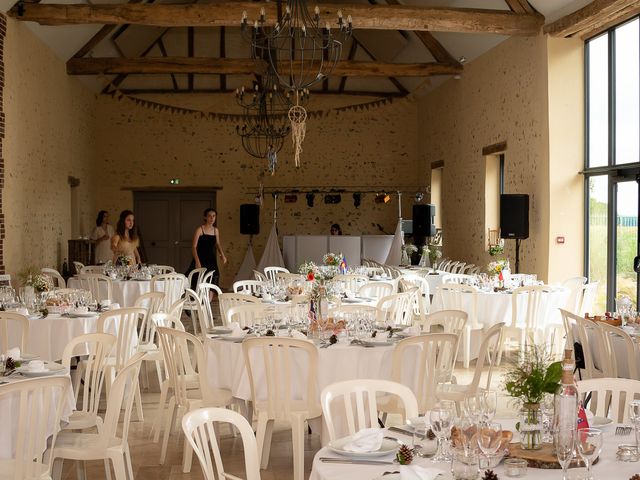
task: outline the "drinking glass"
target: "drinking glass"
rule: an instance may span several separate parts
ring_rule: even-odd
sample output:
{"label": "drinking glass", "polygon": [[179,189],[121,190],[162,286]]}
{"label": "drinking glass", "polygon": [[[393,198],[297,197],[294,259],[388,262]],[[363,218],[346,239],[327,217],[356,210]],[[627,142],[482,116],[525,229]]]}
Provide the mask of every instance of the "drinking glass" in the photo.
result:
{"label": "drinking glass", "polygon": [[636,447],[640,447],[640,400],[634,400],[629,403],[629,420],[633,423],[635,432],[636,443]]}
{"label": "drinking glass", "polygon": [[482,406],[482,399],[480,395],[472,395],[464,398],[464,411],[466,415],[470,418],[476,423],[480,420],[481,416]]}
{"label": "drinking glass", "polygon": [[461,448],[454,448],[451,457],[451,473],[454,480],[477,480],[479,473],[479,459],[477,450],[471,450],[467,451]]}
{"label": "drinking glass", "polygon": [[487,422],[491,422],[495,415],[497,408],[497,392],[490,390],[486,390],[481,393],[481,416],[483,421]]}
{"label": "drinking glass", "polygon": [[587,468],[587,478],[591,479],[593,478],[591,470],[593,461],[597,458],[601,451],[602,447],[602,431],[598,429],[590,428],[582,429],[577,432],[577,450],[580,456],[583,460]]}
{"label": "drinking glass", "polygon": [[438,441],[437,453],[432,460],[434,462],[441,462],[448,461],[448,457],[445,452],[443,446],[443,440],[447,438],[450,432],[453,421],[453,413],[449,405],[439,401],[430,413],[430,421],[432,429],[436,436]]}
{"label": "drinking glass", "polygon": [[562,468],[563,474],[563,480],[567,480],[567,469],[573,457],[575,448],[576,430],[574,429],[554,430],[553,436],[557,459]]}
{"label": "drinking glass", "polygon": [[462,446],[467,451],[476,447],[473,441],[473,437],[474,437],[477,431],[477,424],[472,419],[465,415],[456,421],[456,426],[458,430],[461,434]]}
{"label": "drinking glass", "polygon": [[496,454],[500,446],[502,438],[502,427],[500,423],[492,422],[487,422],[478,425],[477,442],[480,449],[486,457],[490,457],[495,454]]}
{"label": "drinking glass", "polygon": [[425,423],[424,418],[420,418],[421,422],[416,424],[412,422],[413,428],[413,441],[412,445],[414,454],[419,457],[432,457],[436,451],[436,443],[434,440],[430,440],[427,434],[429,429]]}

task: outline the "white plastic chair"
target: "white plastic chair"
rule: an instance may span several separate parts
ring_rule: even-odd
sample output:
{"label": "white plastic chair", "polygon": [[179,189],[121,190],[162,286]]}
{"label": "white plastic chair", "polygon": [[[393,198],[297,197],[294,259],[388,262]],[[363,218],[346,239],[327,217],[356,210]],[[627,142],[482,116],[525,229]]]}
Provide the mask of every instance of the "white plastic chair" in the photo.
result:
{"label": "white plastic chair", "polygon": [[[320,417],[323,413],[317,401],[316,385],[318,370],[318,351],[314,344],[305,340],[281,337],[246,338],[242,344],[245,361],[250,381],[254,411],[257,419],[257,430],[256,434],[259,454],[261,459],[261,468],[267,469],[274,421],[279,420],[290,422],[292,430],[293,458],[293,480],[300,480],[304,479],[304,444],[305,422],[310,419]],[[302,367],[294,370],[301,376],[293,378],[294,362]],[[266,393],[259,389],[263,377],[266,384]]]}
{"label": "white plastic chair", "polygon": [[[353,435],[363,428],[374,428],[378,426],[378,394],[392,395],[400,398],[400,405],[406,419],[415,418],[419,415],[418,403],[415,396],[409,387],[392,381],[367,379],[355,379],[332,384],[324,388],[321,394],[322,411],[331,441],[344,435]],[[340,419],[346,418],[346,432],[337,432],[334,417],[338,413]]]}
{"label": "white plastic chair", "polygon": [[[146,308],[132,308],[134,307],[107,311],[100,314],[97,321],[97,331],[100,333],[109,333],[110,329],[115,330],[116,334],[116,341],[115,348],[107,362],[106,389],[108,395],[115,377],[124,367],[135,354],[138,342],[137,330],[139,318],[147,314]],[[136,398],[137,414],[139,421],[143,421],[143,410],[139,384],[136,380],[134,394]]]}
{"label": "white plastic chair", "polygon": [[378,300],[383,297],[388,296],[393,294],[394,290],[394,286],[391,282],[375,281],[366,283],[359,288],[356,294],[361,297],[365,297],[374,298]]}
{"label": "white plastic chair", "polygon": [[442,276],[442,284],[461,284],[471,282],[474,276],[463,274],[453,273],[449,273]]}
{"label": "white plastic chair", "polygon": [[203,300],[196,292],[189,288],[185,289],[185,306],[188,302],[191,306],[191,318],[193,325],[195,335],[199,336],[203,339],[206,338],[206,334],[210,327],[206,312],[203,308]]}
{"label": "white plastic chair", "polygon": [[569,293],[564,308],[573,313],[579,313],[582,297],[582,288],[587,281],[586,277],[579,276],[577,277],[572,277],[567,279],[562,282],[562,286],[568,289]]}
{"label": "white plastic chair", "polygon": [[147,314],[142,316],[139,328],[139,339],[136,351],[145,353],[143,360],[144,364],[144,378],[145,386],[148,386],[148,373],[147,364],[152,361],[155,365],[159,386],[162,382],[162,368],[161,370],[162,356],[159,347],[156,341],[156,325],[153,319],[154,314],[159,312],[164,301],[164,292],[148,292],[139,296],[134,303],[134,307],[139,308],[146,308]]}
{"label": "white plastic chair", "polygon": [[104,333],[94,333],[81,335],[74,338],[66,345],[62,355],[62,364],[70,371],[71,358],[79,354],[75,351],[80,346],[84,351],[88,346],[89,354],[83,358],[81,372],[77,372],[73,384],[74,394],[77,401],[82,379],[82,406],[80,410],[75,410],[70,417],[67,424],[63,428],[71,430],[81,430],[96,426],[100,427],[103,421],[98,415],[99,403],[105,376],[105,371],[108,357],[117,338],[112,335]]}
{"label": "white plastic chair", "polygon": [[257,281],[261,281],[265,282],[269,280],[268,279],[263,273],[256,270],[253,270],[254,275],[254,279]]}
{"label": "white plastic chair", "polygon": [[587,314],[593,312],[593,307],[597,294],[599,286],[599,282],[591,282],[582,286],[582,292],[580,302],[580,308],[578,314],[580,317],[584,317]]}
{"label": "white plastic chair", "polygon": [[264,319],[268,307],[261,304],[241,304],[229,308],[226,313],[227,316],[226,321],[226,325],[230,325],[234,322],[237,322],[241,328],[250,327]]}
{"label": "white plastic chair", "polygon": [[[447,283],[436,287],[436,295],[438,295],[441,301],[443,309],[448,310],[460,310],[468,313],[468,320],[465,329],[462,333],[462,359],[464,368],[468,368],[472,353],[471,352],[472,337],[477,338],[481,333],[483,327],[479,322],[477,315],[478,309],[478,288],[469,285],[459,284],[455,283]],[[428,317],[427,321],[433,322]]]}
{"label": "white plastic chair", "polygon": [[187,286],[187,279],[183,274],[175,273],[167,273],[154,276],[151,281],[151,291],[162,291],[165,295],[164,302],[162,306],[163,311],[167,312],[172,304],[182,297]]}
{"label": "white plastic chair", "polygon": [[[202,282],[198,288],[197,293],[201,301],[202,309],[204,315],[203,318],[205,325],[200,325],[201,330],[206,326],[206,331],[201,331],[200,333],[203,338],[214,326],[214,319],[211,304],[212,292],[216,292],[219,299],[222,292],[220,288],[214,284],[210,283],[206,283]],[[220,321],[224,322],[224,318]]]}
{"label": "white plastic chair", "polygon": [[[94,299],[99,302],[106,300],[113,301],[113,287],[111,278],[102,274],[92,273],[83,273],[77,276],[81,289],[90,291]],[[106,292],[101,289],[101,285],[104,285]]]}
{"label": "white plastic chair", "polygon": [[237,477],[225,473],[215,424],[226,423],[236,428],[240,433],[243,445],[245,472],[245,480],[260,480],[260,469],[256,438],[251,426],[243,416],[231,410],[218,408],[201,408],[186,413],[182,420],[182,428],[201,465],[205,480],[212,480]]}
{"label": "white plastic chair", "polygon": [[[201,284],[206,273],[206,268],[197,268],[191,271],[188,276],[185,287],[191,289],[195,292],[198,292],[199,286]],[[190,299],[186,299],[182,309],[187,312],[192,312],[195,308],[195,306]],[[193,322],[194,334],[198,335],[199,326],[197,322]]]}
{"label": "white plastic chair", "polygon": [[460,412],[460,404],[467,397],[476,395],[481,389],[480,384],[483,374],[486,370],[487,377],[484,385],[484,389],[490,390],[493,369],[496,364],[497,356],[502,344],[502,331],[505,324],[502,322],[494,325],[487,330],[484,335],[481,343],[473,377],[469,384],[442,383],[437,386],[435,394],[438,400],[450,400],[456,402],[458,412]]}
{"label": "white plastic chair", "polygon": [[84,264],[78,261],[73,261],[73,264],[75,272],[76,275],[82,273],[82,271],[85,266]]}
{"label": "white plastic chair", "polygon": [[412,313],[413,301],[413,297],[418,289],[416,288],[406,292],[394,294],[379,299],[376,306],[377,312],[377,322],[386,324],[392,326],[411,326],[413,321]]}
{"label": "white plastic chair", "polygon": [[414,321],[418,321],[423,326],[423,330],[429,331],[429,326],[426,320],[429,313],[431,304],[430,297],[430,287],[428,281],[423,277],[415,275],[403,275],[399,280],[399,289],[402,291],[408,291],[413,288],[418,288],[418,290],[414,296],[413,311]]}
{"label": "white plastic chair", "polygon": [[[98,433],[79,433],[68,431],[61,432],[52,450],[46,451],[53,459],[54,478],[60,478],[64,459],[82,461],[82,469],[86,460],[111,460],[114,468],[116,480],[124,480],[133,479],[133,472],[128,441],[128,433],[134,396],[130,392],[137,384],[141,361],[143,354],[139,353],[129,359],[129,360],[116,377],[108,394],[106,411],[103,423]],[[123,405],[125,410],[121,436],[118,436],[118,425],[121,412]]]}
{"label": "white plastic chair", "polygon": [[168,274],[173,273],[175,272],[175,268],[171,266],[165,265],[158,265],[154,266],[155,271],[160,275]]}
{"label": "white plastic chair", "polygon": [[26,343],[29,337],[29,319],[25,316],[17,313],[4,311],[0,313],[0,345],[1,353],[5,353],[9,350],[7,349],[16,347],[16,345],[9,345],[9,325],[13,325],[12,329],[16,328],[20,329],[20,344],[19,346],[21,353],[25,353],[26,349]]}
{"label": "white plastic chair", "polygon": [[212,270],[210,271],[205,273],[204,277],[203,275],[202,282],[200,283],[206,283],[213,284],[213,277],[216,271],[217,270]]}
{"label": "white plastic chair", "polygon": [[306,280],[306,276],[299,274],[295,273],[279,272],[276,275],[276,280],[279,282],[305,281]]}
{"label": "white plastic chair", "polygon": [[[618,327],[610,325],[604,322],[597,322],[597,326],[601,330],[604,350],[602,357],[612,363],[610,369],[615,375],[615,377],[621,377],[620,373],[617,368],[616,358],[619,356],[626,357],[626,361],[628,369],[628,377],[623,377],[626,378],[640,380],[638,368],[638,345],[629,334],[622,329]],[[624,352],[613,343],[617,339],[622,341],[624,346]]]}
{"label": "white plastic chair", "polygon": [[594,322],[580,317],[574,316],[570,314],[575,321],[577,339],[581,346],[585,365],[585,371],[583,378],[589,379],[594,378],[611,377],[614,372],[608,371],[602,369],[610,368],[610,364],[606,362],[601,362],[596,366],[596,359],[603,357],[603,352],[600,352],[600,344],[599,339],[600,331]]}
{"label": "white plastic chair", "polygon": [[[392,359],[392,380],[409,387],[416,397],[418,404],[419,413],[424,413],[432,409],[437,401],[435,394],[436,386],[440,383],[451,381],[456,359],[459,335],[451,333],[430,333],[404,339],[397,343],[394,349]],[[397,405],[386,405],[379,410],[390,413],[400,413]],[[411,364],[414,371],[407,375],[406,364]]]}
{"label": "white plastic chair", "polygon": [[640,381],[631,379],[624,379],[604,377],[588,379],[577,382],[578,391],[584,402],[588,393],[592,395],[586,407],[590,409],[594,415],[612,419],[614,423],[626,423],[630,422],[628,405],[631,400],[636,399],[640,399]]}
{"label": "white plastic chair", "polygon": [[[165,421],[160,463],[164,464],[166,456],[169,435],[175,422],[176,418],[181,418],[180,411],[186,412],[203,406],[212,407],[222,407],[232,404],[232,396],[230,390],[214,390],[208,387],[206,359],[203,346],[200,340],[192,334],[174,329],[158,327],[158,334],[161,344],[170,388],[173,394],[169,400],[168,410],[165,414]],[[186,443],[183,455],[183,472],[190,472],[192,451]],[[195,381],[200,392],[200,398],[189,397],[188,391],[193,392]],[[192,365],[192,358],[196,359],[196,364]]]}
{"label": "white plastic chair", "polygon": [[[8,451],[3,451],[3,457],[9,456],[9,459],[0,459],[0,475],[3,479],[20,480],[51,480],[51,460],[42,454],[46,450],[49,429],[53,429],[51,444],[56,444],[62,413],[67,400],[67,392],[70,387],[69,377],[64,376],[51,376],[14,382],[4,385],[0,389],[0,402],[11,406],[11,411],[6,413],[5,418],[16,422],[17,426],[15,439],[12,445],[7,445]],[[11,430],[11,424],[2,426]]]}
{"label": "white plastic chair", "polygon": [[338,274],[333,277],[332,282],[337,283],[341,283],[344,290],[355,293],[359,291],[360,286],[366,284],[369,278],[363,275],[349,274]]}
{"label": "white plastic chair", "polygon": [[60,273],[56,270],[51,268],[42,268],[41,273],[51,278],[52,282],[54,283],[54,287],[61,288],[66,288],[66,283],[64,279]]}
{"label": "white plastic chair", "polygon": [[290,273],[289,270],[283,267],[273,266],[269,266],[264,268],[264,273],[268,280],[272,282],[276,280],[277,273],[281,272],[286,273]]}
{"label": "white plastic chair", "polygon": [[260,294],[263,291],[264,283],[259,281],[253,280],[242,280],[234,282],[233,287],[233,293],[240,293],[248,295]]}
{"label": "white plastic chair", "polygon": [[[552,287],[545,285],[538,286],[527,286],[514,289],[512,293],[512,315],[511,324],[504,328],[504,343],[503,347],[512,339],[516,340],[519,346],[521,356],[523,356],[526,348],[530,345],[540,342],[541,332],[544,332],[544,322],[547,312],[542,308],[549,294],[553,291]],[[523,315],[520,314],[520,302],[526,302],[526,308]],[[498,356],[498,365],[500,364],[502,355],[502,349]]]}
{"label": "white plastic chair", "polygon": [[230,307],[242,304],[249,303],[258,304],[262,302],[258,299],[249,295],[240,294],[234,293],[223,293],[218,296],[220,312],[221,318],[224,325],[228,325],[227,320],[227,311]]}

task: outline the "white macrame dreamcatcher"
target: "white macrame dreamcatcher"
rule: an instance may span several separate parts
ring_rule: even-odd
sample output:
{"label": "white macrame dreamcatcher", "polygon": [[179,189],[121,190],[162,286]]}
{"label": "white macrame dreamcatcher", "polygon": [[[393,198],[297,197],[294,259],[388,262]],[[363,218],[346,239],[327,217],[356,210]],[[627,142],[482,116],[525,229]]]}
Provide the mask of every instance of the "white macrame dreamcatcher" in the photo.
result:
{"label": "white macrame dreamcatcher", "polygon": [[307,113],[303,106],[299,106],[299,96],[297,91],[296,93],[296,105],[292,106],[288,113],[288,117],[291,123],[291,131],[294,153],[294,159],[296,167],[300,167],[300,155],[302,152],[302,144],[304,140],[306,132],[306,125]]}

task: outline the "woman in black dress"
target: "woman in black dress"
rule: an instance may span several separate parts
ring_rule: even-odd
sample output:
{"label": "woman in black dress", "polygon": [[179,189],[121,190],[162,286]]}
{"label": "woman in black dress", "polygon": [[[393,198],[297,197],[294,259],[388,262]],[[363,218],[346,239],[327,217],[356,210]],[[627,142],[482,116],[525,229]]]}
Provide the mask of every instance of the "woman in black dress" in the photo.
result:
{"label": "woman in black dress", "polygon": [[218,253],[222,260],[223,264],[227,264],[227,259],[221,247],[220,237],[218,228],[214,226],[217,218],[217,211],[211,208],[207,208],[203,213],[204,219],[203,224],[197,228],[194,234],[192,245],[192,253],[194,257],[187,274],[195,268],[206,268],[207,272],[214,271],[212,282],[218,286],[219,280],[219,273],[216,254]]}

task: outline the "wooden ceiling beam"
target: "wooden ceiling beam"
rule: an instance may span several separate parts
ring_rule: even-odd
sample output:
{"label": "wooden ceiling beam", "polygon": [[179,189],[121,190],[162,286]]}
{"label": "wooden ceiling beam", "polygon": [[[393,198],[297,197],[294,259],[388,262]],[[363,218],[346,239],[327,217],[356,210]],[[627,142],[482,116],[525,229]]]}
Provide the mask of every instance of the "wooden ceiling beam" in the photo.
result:
{"label": "wooden ceiling beam", "polygon": [[[67,73],[71,75],[154,74],[214,74],[241,75],[264,71],[265,64],[261,65],[253,59],[229,59],[197,57],[138,57],[134,58],[105,57],[101,58],[71,58],[67,63]],[[350,77],[427,77],[435,75],[454,75],[462,73],[462,69],[452,65],[435,63],[391,63],[351,61],[340,61],[333,70],[332,75]]]}
{"label": "wooden ceiling beam", "polygon": [[[70,5],[52,4],[32,4],[22,3],[20,10],[16,4],[7,14],[13,18],[26,21],[32,21],[45,25],[96,24],[131,24],[166,27],[205,26],[215,27],[226,26],[238,26],[245,10],[250,20],[259,18],[261,7],[266,10],[267,25],[274,25],[277,18],[275,2],[230,2],[228,3],[196,4],[74,4]],[[363,29],[420,31],[439,31],[531,36],[537,35],[544,24],[544,17],[537,13],[519,14],[504,10],[418,7],[405,5],[326,4],[320,6],[322,19],[329,20],[336,18],[338,10],[352,16],[354,28]]]}
{"label": "wooden ceiling beam", "polygon": [[580,35],[584,32],[593,30],[595,25],[612,22],[616,19],[628,14],[629,9],[633,9],[638,7],[638,0],[594,0],[593,2],[578,10],[549,24],[544,27],[544,32],[552,36],[559,37],[569,37],[575,35]]}
{"label": "wooden ceiling beam", "polygon": [[[169,94],[177,94],[181,95],[198,94],[229,94],[234,92],[234,90],[228,89],[196,89],[192,91],[184,90],[159,89],[147,88],[123,88],[118,90],[125,95]],[[316,95],[331,95],[350,96],[378,97],[389,98],[403,98],[406,94],[398,92],[355,91],[346,90],[341,92],[332,90],[327,91],[319,90],[311,90],[311,94]]]}

